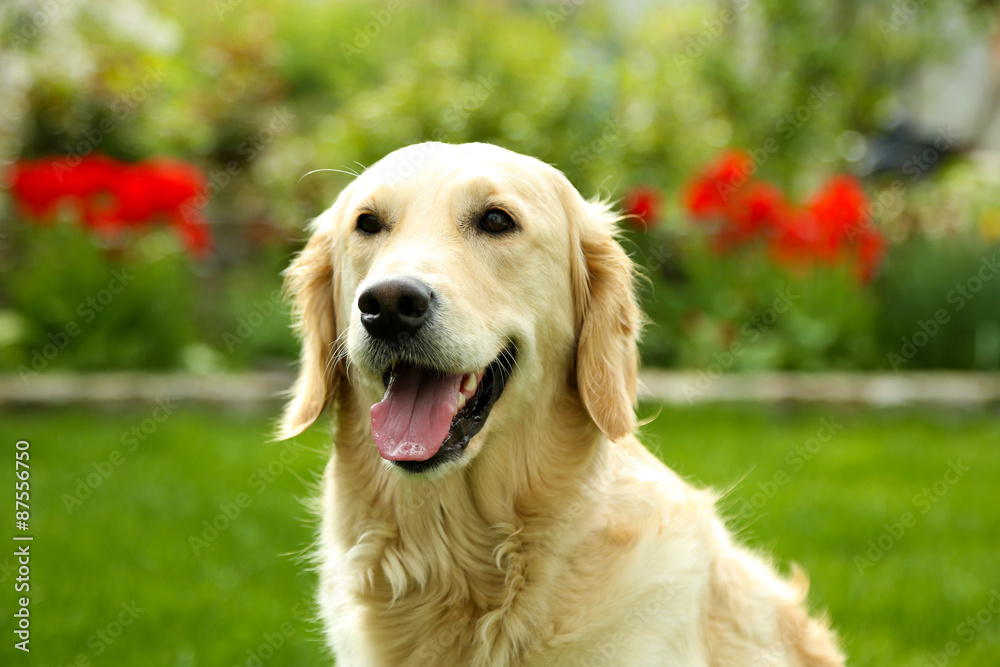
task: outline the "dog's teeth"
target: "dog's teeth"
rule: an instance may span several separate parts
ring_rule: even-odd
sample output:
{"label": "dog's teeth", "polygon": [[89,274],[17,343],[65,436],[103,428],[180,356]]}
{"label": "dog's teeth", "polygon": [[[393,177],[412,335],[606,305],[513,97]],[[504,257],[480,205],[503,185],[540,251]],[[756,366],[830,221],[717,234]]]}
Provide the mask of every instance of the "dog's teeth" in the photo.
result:
{"label": "dog's teeth", "polygon": [[458,398],[457,409],[460,410],[466,405],[467,400],[464,394],[460,392]]}
{"label": "dog's teeth", "polygon": [[462,393],[471,397],[475,392],[478,385],[478,379],[475,373],[471,373],[467,375],[462,387]]}

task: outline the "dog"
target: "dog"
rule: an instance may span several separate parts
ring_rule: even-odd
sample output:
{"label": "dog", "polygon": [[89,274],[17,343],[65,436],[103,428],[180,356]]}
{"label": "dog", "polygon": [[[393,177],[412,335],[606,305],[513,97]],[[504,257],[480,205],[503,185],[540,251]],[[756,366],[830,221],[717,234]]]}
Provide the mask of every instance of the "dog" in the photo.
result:
{"label": "dog", "polygon": [[329,407],[334,411],[334,453],[323,475],[317,560],[320,616],[339,667],[429,665],[490,667],[689,666],[833,666],[845,662],[828,622],[811,618],[804,607],[807,579],[798,569],[786,581],[764,560],[735,543],[715,511],[716,494],[689,486],[644,448],[633,435],[641,315],[634,288],[635,268],[614,235],[617,217],[605,203],[584,200],[563,174],[543,162],[488,144],[423,143],[396,150],[359,175],[311,225],[311,238],[285,273],[302,345],[299,373],[278,429],[281,439],[300,434]]}

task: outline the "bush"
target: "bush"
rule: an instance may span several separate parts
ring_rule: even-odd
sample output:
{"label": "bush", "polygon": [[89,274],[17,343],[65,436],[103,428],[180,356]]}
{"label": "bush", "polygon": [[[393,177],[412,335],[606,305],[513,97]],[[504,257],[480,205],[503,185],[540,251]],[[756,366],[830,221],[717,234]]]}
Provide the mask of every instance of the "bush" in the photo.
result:
{"label": "bush", "polygon": [[1000,364],[1000,245],[987,246],[969,239],[944,241],[916,237],[894,247],[890,254],[889,267],[879,285],[879,305],[873,326],[880,353],[879,365],[896,370],[939,368],[997,370]]}
{"label": "bush", "polygon": [[290,332],[289,312],[281,294],[280,270],[288,262],[289,250],[280,245],[262,253],[255,263],[225,267],[195,262],[184,252],[177,237],[167,229],[145,233],[124,246],[102,247],[91,234],[73,225],[59,224],[48,227],[16,225],[7,240],[8,257],[18,257],[0,294],[0,367],[21,373],[24,378],[48,370],[184,369],[203,371],[270,366],[284,368],[297,354],[297,345]]}
{"label": "bush", "polygon": [[763,253],[755,251],[720,256],[704,238],[694,235],[667,240],[662,233],[642,240],[633,233],[628,238],[640,249],[633,255],[644,267],[648,281],[641,281],[644,307],[650,321],[642,343],[643,364],[654,366],[730,370],[854,368],[872,367],[876,353],[871,331],[876,302],[873,293],[864,287],[847,267],[819,267],[805,275],[774,264]]}
{"label": "bush", "polygon": [[152,233],[129,251],[112,253],[97,246],[85,231],[66,224],[42,229],[26,226],[16,226],[7,242],[17,249],[17,264],[10,272],[17,279],[5,281],[2,296],[6,311],[6,332],[0,334],[6,343],[0,350],[3,365],[24,375],[60,368],[87,370],[122,369],[138,367],[165,369],[181,366],[183,349],[197,340],[193,318],[196,275],[190,262],[176,248],[175,241],[165,232]]}

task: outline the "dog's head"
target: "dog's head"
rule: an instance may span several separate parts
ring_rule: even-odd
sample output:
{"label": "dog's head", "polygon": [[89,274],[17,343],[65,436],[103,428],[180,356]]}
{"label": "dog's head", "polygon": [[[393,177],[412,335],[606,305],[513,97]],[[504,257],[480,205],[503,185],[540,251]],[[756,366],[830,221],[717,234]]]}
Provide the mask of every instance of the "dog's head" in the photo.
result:
{"label": "dog's head", "polygon": [[498,432],[551,402],[556,393],[577,392],[592,422],[610,439],[621,438],[633,429],[639,318],[632,283],[633,265],[612,235],[615,218],[603,204],[585,202],[561,173],[542,162],[490,145],[425,143],[397,150],[361,174],[313,224],[311,240],[286,273],[303,342],[300,374],[281,426],[281,437],[292,437],[310,425],[345,385],[370,409],[372,439],[382,457],[405,471],[424,473],[446,463],[468,463]]}

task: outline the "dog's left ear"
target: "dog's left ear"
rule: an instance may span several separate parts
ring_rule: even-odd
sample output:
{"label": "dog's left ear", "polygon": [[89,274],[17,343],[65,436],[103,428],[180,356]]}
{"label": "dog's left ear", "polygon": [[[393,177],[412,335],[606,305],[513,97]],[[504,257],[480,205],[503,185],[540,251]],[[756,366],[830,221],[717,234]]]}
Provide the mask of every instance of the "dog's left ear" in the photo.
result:
{"label": "dog's left ear", "polygon": [[332,230],[318,227],[307,244],[285,272],[285,288],[293,296],[293,318],[300,335],[302,346],[299,374],[279,426],[277,437],[283,439],[294,437],[310,426],[321,414],[331,399],[341,363],[334,358],[337,335],[335,297],[336,281],[334,236]]}
{"label": "dog's left ear", "polygon": [[576,364],[576,381],[583,404],[596,425],[609,439],[616,441],[631,433],[636,423],[634,410],[638,370],[638,339],[641,328],[641,313],[637,303],[634,285],[635,267],[615,238],[615,225],[618,218],[606,204],[596,201],[586,202],[564,178],[563,201],[570,227],[571,245],[571,269],[578,333]]}

